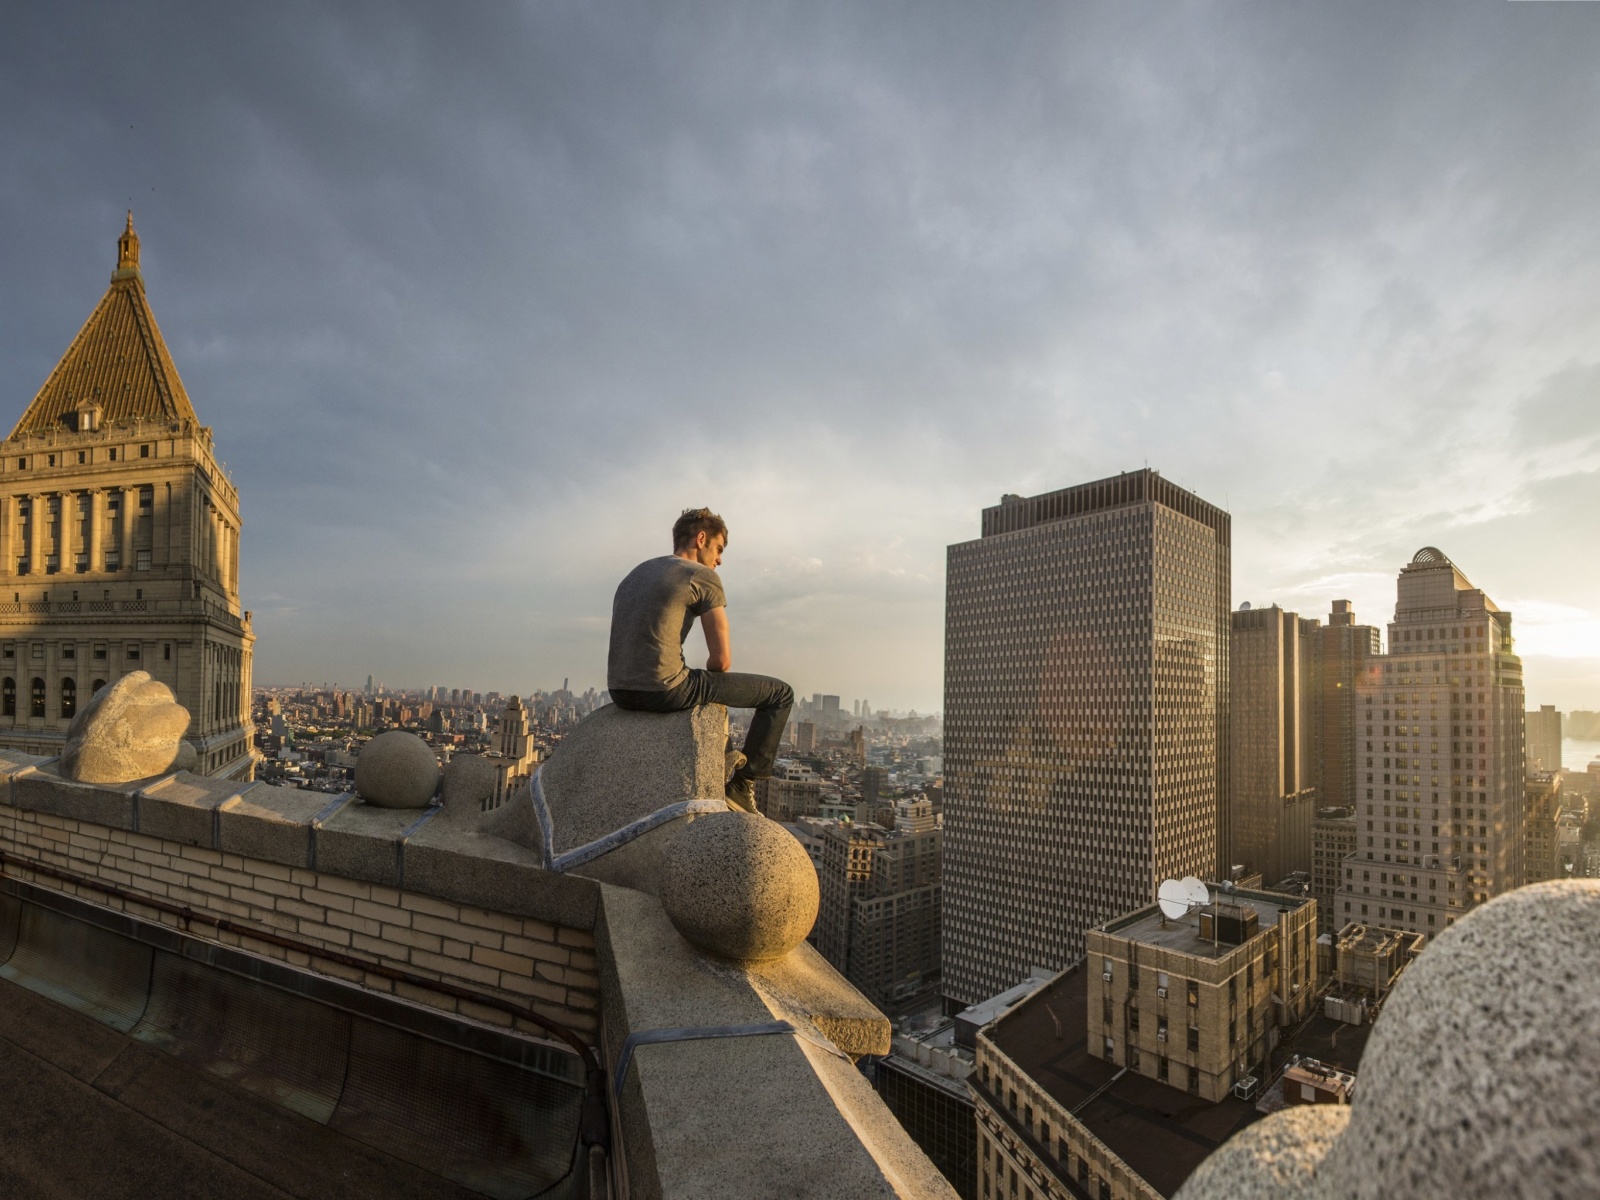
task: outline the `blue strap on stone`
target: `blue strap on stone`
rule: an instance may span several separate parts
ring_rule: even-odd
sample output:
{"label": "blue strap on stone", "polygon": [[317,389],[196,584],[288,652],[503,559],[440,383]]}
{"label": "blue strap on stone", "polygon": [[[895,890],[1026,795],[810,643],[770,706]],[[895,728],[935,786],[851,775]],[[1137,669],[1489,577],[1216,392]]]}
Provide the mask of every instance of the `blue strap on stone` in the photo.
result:
{"label": "blue strap on stone", "polygon": [[535,773],[530,790],[533,807],[540,827],[543,863],[547,870],[562,872],[605,854],[680,816],[729,811],[725,799],[696,799],[677,802],[657,810],[595,840],[558,855],[554,852],[554,824],[542,791],[542,772]]}

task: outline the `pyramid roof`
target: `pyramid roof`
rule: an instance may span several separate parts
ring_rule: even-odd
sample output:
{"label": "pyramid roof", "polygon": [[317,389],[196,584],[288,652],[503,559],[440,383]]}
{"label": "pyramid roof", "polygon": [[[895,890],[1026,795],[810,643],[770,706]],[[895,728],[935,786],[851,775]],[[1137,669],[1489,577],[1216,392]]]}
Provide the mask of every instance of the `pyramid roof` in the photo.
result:
{"label": "pyramid roof", "polygon": [[199,422],[150,307],[138,266],[139,246],[130,211],[124,233],[118,238],[119,262],[108,289],[11,433],[11,437],[78,428],[74,413],[87,401],[99,406],[101,427],[139,420]]}

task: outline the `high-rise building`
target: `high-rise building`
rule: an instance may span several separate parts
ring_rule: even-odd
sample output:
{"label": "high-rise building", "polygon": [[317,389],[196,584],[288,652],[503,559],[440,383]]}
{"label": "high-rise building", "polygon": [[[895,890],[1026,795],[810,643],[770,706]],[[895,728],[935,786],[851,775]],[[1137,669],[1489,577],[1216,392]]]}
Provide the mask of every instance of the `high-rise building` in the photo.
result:
{"label": "high-rise building", "polygon": [[100,687],[138,669],[169,685],[192,717],[186,738],[197,750],[200,773],[250,779],[255,761],[249,712],[254,631],[238,596],[239,496],[213,449],[212,429],[201,425],[153,316],[140,272],[140,244],[129,216],[108,290],[0,448],[0,586],[12,599],[0,604],[0,746],[41,754],[60,754],[73,715]]}
{"label": "high-rise building", "polygon": [[1425,546],[1400,573],[1394,621],[1389,626],[1388,653],[1371,658],[1357,686],[1361,775],[1356,854],[1346,863],[1337,919],[1436,935],[1475,906],[1519,885],[1523,880],[1524,696],[1521,660],[1513,653],[1512,621],[1439,550]]}
{"label": "high-rise building", "polygon": [[1245,875],[1259,874],[1269,885],[1312,866],[1311,820],[1316,804],[1316,755],[1320,748],[1320,624],[1274,606],[1242,609],[1232,614],[1229,655],[1230,785],[1227,826],[1230,831],[1229,863]]}
{"label": "high-rise building", "polygon": [[796,751],[801,754],[809,754],[814,753],[816,746],[816,724],[811,721],[799,721],[795,727],[795,741]]}
{"label": "high-rise building", "polygon": [[1317,714],[1316,786],[1320,805],[1335,807],[1353,806],[1358,802],[1356,684],[1369,658],[1381,651],[1381,634],[1376,626],[1356,624],[1350,600],[1334,600],[1327,622],[1318,632],[1320,704]]}
{"label": "high-rise building", "polygon": [[1552,705],[1543,705],[1536,711],[1530,711],[1525,714],[1526,728],[1526,769],[1529,773],[1538,772],[1559,772],[1562,768],[1562,714]]}
{"label": "high-rise building", "polygon": [[947,887],[944,934],[944,982],[946,998],[968,1004],[1006,989],[1037,965],[1057,971],[1083,956],[1087,928],[1147,903],[1165,876],[1212,875],[1221,867],[1222,799],[1227,795],[1230,572],[1230,516],[1149,470],[1143,470],[1026,499],[1011,495],[983,513],[981,538],[948,548],[944,770]]}

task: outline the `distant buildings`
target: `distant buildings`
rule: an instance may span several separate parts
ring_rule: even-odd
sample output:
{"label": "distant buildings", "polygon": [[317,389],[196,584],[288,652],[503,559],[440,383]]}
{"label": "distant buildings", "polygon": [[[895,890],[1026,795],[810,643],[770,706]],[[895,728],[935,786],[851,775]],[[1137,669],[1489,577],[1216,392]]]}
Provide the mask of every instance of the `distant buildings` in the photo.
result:
{"label": "distant buildings", "polygon": [[822,828],[819,873],[820,908],[813,940],[820,953],[875,1003],[888,1008],[927,991],[939,979],[943,820],[926,800],[903,800],[897,804],[893,829],[870,823],[841,822]]}
{"label": "distant buildings", "polygon": [[1395,616],[1389,628],[1388,653],[1371,659],[1358,684],[1362,793],[1358,809],[1357,854],[1346,862],[1337,918],[1429,934],[1438,934],[1473,907],[1523,882],[1524,699],[1521,662],[1513,651],[1510,614],[1502,611],[1438,550],[1428,546],[1400,572]]}
{"label": "distant buildings", "polygon": [[1562,769],[1562,714],[1552,705],[1543,705],[1536,711],[1530,711],[1525,714],[1526,736],[1526,771],[1531,772],[1556,772]]}
{"label": "distant buildings", "polygon": [[947,821],[944,988],[950,1003],[969,1003],[1008,987],[1034,964],[1057,970],[1083,957],[1085,929],[1147,903],[1161,877],[1215,873],[1219,865],[1219,820],[1227,783],[1230,520],[1228,514],[1145,469],[1031,498],[1009,496],[983,513],[981,537],[948,550],[945,687],[944,807]]}
{"label": "distant buildings", "polygon": [[1560,834],[1562,810],[1562,779],[1558,772],[1542,771],[1528,777],[1524,784],[1523,845],[1523,883],[1533,883],[1566,877]]}
{"label": "distant buildings", "polygon": [[1336,898],[1342,887],[1346,860],[1357,853],[1357,839],[1356,805],[1320,807],[1311,821],[1311,869],[1310,890],[1318,905],[1319,934],[1332,934],[1338,927],[1335,917],[1337,911]]}
{"label": "distant buildings", "polygon": [[255,768],[250,717],[253,630],[238,596],[239,495],[214,452],[212,430],[200,423],[153,316],[140,271],[140,245],[129,215],[109,288],[0,449],[0,745],[36,754],[59,755],[72,718],[100,687],[140,669],[170,686],[192,719],[185,738],[197,749],[200,773],[249,780]]}
{"label": "distant buildings", "polygon": [[1358,803],[1360,787],[1358,762],[1359,717],[1356,685],[1370,659],[1381,651],[1380,630],[1374,626],[1356,624],[1352,606],[1349,600],[1333,600],[1327,623],[1317,631],[1320,702],[1316,714],[1316,740],[1314,784],[1319,805],[1330,807],[1354,806]]}

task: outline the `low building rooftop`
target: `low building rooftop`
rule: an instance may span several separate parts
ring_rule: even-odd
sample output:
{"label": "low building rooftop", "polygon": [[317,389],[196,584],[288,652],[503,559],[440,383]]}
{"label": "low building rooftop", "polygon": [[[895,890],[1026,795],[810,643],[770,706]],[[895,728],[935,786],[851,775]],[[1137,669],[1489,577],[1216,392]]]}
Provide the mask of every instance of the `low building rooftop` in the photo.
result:
{"label": "low building rooftop", "polygon": [[[1210,958],[1223,957],[1237,949],[1237,944],[1201,936],[1199,926],[1201,913],[1212,909],[1197,909],[1180,918],[1166,918],[1155,904],[1100,926],[1101,931],[1146,945],[1177,951],[1197,957]],[[1236,889],[1220,892],[1213,885],[1210,889],[1214,902],[1219,900],[1224,913],[1230,905],[1254,910],[1259,920],[1259,933],[1276,926],[1279,912],[1294,911],[1312,901],[1307,897],[1284,893]]]}
{"label": "low building rooftop", "polygon": [[[1087,970],[1081,963],[1033,992],[985,1030],[984,1036],[1163,1196],[1171,1196],[1198,1165],[1232,1135],[1265,1116],[1254,1103],[1231,1098],[1214,1104],[1089,1054],[1087,1040]],[[1283,1063],[1296,1054],[1354,1073],[1371,1027],[1346,1025],[1323,1016],[1320,1010],[1279,1045],[1274,1057]]]}

